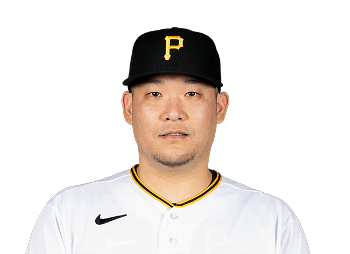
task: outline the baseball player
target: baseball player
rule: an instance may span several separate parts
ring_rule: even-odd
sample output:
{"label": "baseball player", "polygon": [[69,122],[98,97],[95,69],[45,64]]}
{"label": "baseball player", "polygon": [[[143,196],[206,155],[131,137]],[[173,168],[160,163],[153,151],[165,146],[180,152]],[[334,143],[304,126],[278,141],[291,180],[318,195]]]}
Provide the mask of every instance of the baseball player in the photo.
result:
{"label": "baseball player", "polygon": [[219,171],[208,169],[209,156],[217,125],[224,120],[229,101],[227,93],[221,91],[221,83],[220,60],[214,42],[206,35],[186,29],[172,28],[145,33],[138,38],[134,45],[131,59],[129,76],[123,83],[129,90],[123,94],[122,101],[124,116],[127,123],[132,125],[139,152],[139,162],[131,168],[104,179],[90,183],[72,187],[62,190],[47,203],[36,224],[29,243],[27,254],[181,254],[309,254],[307,243],[300,222],[289,206],[281,200],[245,186],[222,176]]}

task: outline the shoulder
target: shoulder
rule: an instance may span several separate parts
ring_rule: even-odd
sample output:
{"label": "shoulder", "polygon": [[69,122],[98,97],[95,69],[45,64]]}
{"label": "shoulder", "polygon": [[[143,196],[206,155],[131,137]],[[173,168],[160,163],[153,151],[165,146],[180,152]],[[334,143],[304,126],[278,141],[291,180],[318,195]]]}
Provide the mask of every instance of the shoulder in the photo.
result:
{"label": "shoulder", "polygon": [[112,189],[113,190],[118,192],[118,190],[122,189],[124,185],[128,185],[131,179],[130,170],[125,170],[108,177],[95,181],[88,183],[73,186],[63,189],[53,196],[47,203],[53,205],[58,205],[62,203],[73,203],[78,201],[82,202],[85,200],[91,200],[98,199],[103,196],[109,195]]}
{"label": "shoulder", "polygon": [[292,221],[298,220],[296,216],[290,206],[285,202],[281,199],[272,195],[263,192],[249,187],[225,177],[222,177],[221,183],[218,189],[218,195],[224,196],[227,201],[234,206],[249,210],[258,211],[262,214],[270,214],[280,218],[286,223]]}

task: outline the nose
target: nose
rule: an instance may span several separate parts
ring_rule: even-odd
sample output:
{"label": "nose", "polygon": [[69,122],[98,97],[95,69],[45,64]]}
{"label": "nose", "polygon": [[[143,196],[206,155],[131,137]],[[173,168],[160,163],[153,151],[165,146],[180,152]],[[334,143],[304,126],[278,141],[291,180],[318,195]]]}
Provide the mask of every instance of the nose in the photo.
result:
{"label": "nose", "polygon": [[181,100],[179,99],[171,98],[173,99],[168,99],[164,106],[164,109],[161,115],[161,119],[164,121],[182,121],[186,120],[188,116],[187,115],[184,109],[184,106]]}

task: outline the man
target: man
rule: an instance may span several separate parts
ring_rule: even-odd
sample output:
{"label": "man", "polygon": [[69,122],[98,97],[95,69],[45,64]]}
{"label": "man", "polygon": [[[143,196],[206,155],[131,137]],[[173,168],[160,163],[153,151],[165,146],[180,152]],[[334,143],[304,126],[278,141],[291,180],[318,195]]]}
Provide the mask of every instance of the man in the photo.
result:
{"label": "man", "polygon": [[123,94],[122,101],[124,115],[126,122],[132,125],[139,152],[139,163],[130,169],[99,181],[66,189],[60,192],[48,202],[38,220],[32,235],[27,252],[29,254],[73,254],[118,253],[201,254],[205,253],[266,254],[309,254],[307,243],[299,221],[292,211],[283,201],[240,184],[221,176],[218,171],[208,169],[209,156],[217,125],[224,120],[229,101],[228,95],[221,91],[220,61],[214,42],[206,35],[185,29],[173,28],[144,33],[135,42],[131,60],[129,76],[123,83],[130,89]]}

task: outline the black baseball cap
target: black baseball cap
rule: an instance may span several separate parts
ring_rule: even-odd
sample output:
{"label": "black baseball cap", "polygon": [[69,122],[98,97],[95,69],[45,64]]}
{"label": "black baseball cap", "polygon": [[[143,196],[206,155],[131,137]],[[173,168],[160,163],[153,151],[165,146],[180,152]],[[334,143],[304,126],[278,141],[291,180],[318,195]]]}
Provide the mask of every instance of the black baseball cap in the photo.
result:
{"label": "black baseball cap", "polygon": [[196,32],[186,29],[174,27],[172,28],[153,31],[145,33],[138,37],[133,46],[129,72],[129,77],[123,81],[123,85],[128,86],[129,89],[139,81],[147,76],[166,73],[173,74],[181,74],[188,75],[199,78],[208,83],[218,87],[219,91],[222,86],[221,79],[220,58],[213,40],[208,36],[202,33]]}

